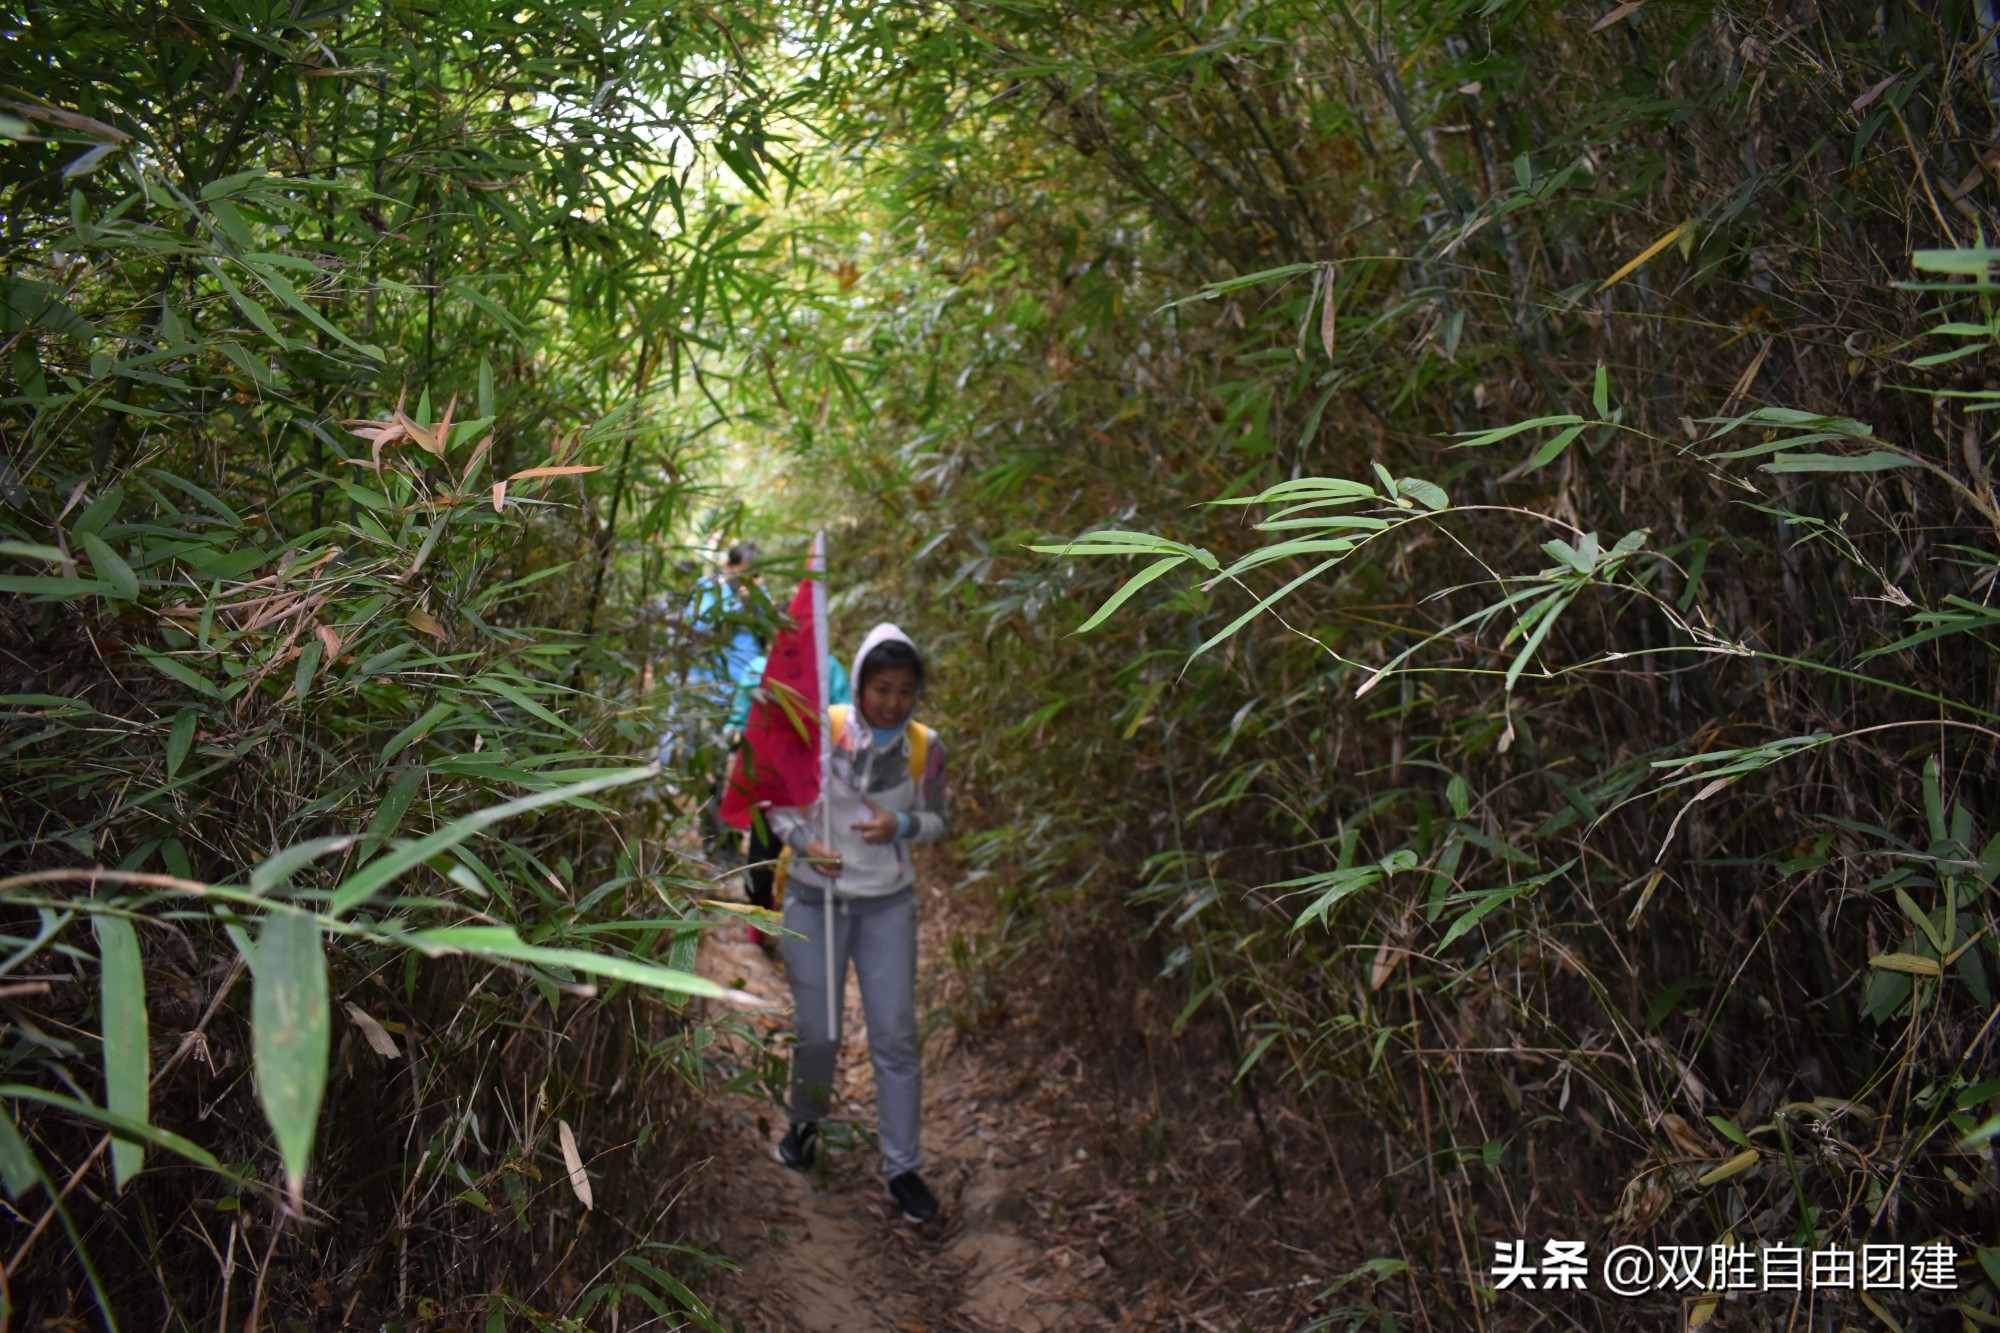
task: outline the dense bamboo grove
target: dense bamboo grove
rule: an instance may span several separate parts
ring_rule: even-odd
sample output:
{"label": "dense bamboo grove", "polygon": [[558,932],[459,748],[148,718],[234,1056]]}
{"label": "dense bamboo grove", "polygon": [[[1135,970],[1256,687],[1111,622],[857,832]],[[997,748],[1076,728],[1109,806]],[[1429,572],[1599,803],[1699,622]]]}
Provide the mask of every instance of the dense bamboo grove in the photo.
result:
{"label": "dense bamboo grove", "polygon": [[664,6],[590,15],[564,6],[304,8],[252,5],[17,5],[4,10],[6,323],[4,607],[7,1108],[0,1157],[13,1206],[3,1260],[15,1317],[149,1326],[483,1316],[527,1322],[703,1308],[683,1283],[702,1269],[660,1221],[685,1185],[703,1030],[683,1017],[707,881],[674,858],[671,781],[642,767],[690,645],[652,611],[701,507],[702,417],[669,409],[690,357],[775,299],[739,205],[713,187],[718,163],[754,184],[769,165],[759,121],[778,108],[737,53],[767,40],[753,13],[685,22]]}
{"label": "dense bamboo grove", "polygon": [[[987,943],[996,969],[1024,950],[1066,958],[1100,1060],[1151,1066],[1188,1011],[1129,1001],[1155,968],[1221,1038],[1184,1041],[1201,1095],[1245,1098],[1243,1175],[1289,1177],[1305,1204],[1261,1229],[1208,1210],[1210,1231],[1371,1259],[1308,1311],[1269,1296],[1249,1325],[1528,1327],[1550,1311],[1489,1285],[1495,1240],[1805,1245],[1950,1239],[1964,1262],[1957,1295],[1870,1294],[1897,1321],[1957,1300],[1970,1327],[1994,1310],[1992,1158],[1996,687],[1991,641],[1996,509],[1981,410],[1991,404],[1994,84],[1973,5],[1343,6],[1227,10],[1005,7],[905,18],[882,48],[889,101],[855,109],[876,154],[832,173],[849,189],[887,192],[883,215],[827,244],[821,268],[845,262],[881,368],[868,413],[831,438],[798,429],[809,455],[850,466],[885,605],[909,604],[951,649],[952,728],[971,737],[1008,935]],[[1132,1095],[1116,1140],[1141,1178],[1195,1111]],[[1708,1319],[1698,1302],[1609,1300],[1601,1293],[1563,1306],[1587,1327]],[[1822,1292],[1810,1309],[1772,1295],[1748,1318],[1832,1328],[1878,1315]]]}
{"label": "dense bamboo grove", "polygon": [[[844,622],[895,616],[938,652],[935,710],[967,775],[959,855],[984,871],[994,929],[957,962],[996,1015],[1032,974],[1108,1084],[1118,1170],[1151,1181],[1195,1121],[1236,1115],[1242,1172],[1276,1191],[1260,1213],[1191,1190],[1174,1265],[1284,1277],[1236,1300],[1242,1327],[1652,1327],[1984,1326],[2000,1318],[1995,1192],[1996,577],[2000,518],[1989,462],[1999,82],[1981,4],[1494,4],[577,8],[549,0],[526,8],[18,5],[1,9],[6,389],[0,408],[0,693],[4,693],[6,1299],[15,1315],[133,1324],[711,1325],[684,1209],[713,1034],[683,1007],[711,884],[678,854],[684,775],[640,768],[697,643],[677,632],[686,558],[719,530],[783,547],[829,523]],[[1704,1302],[1582,1294],[1540,1305],[1491,1288],[1495,1240],[1958,1247],[1958,1291]]]}

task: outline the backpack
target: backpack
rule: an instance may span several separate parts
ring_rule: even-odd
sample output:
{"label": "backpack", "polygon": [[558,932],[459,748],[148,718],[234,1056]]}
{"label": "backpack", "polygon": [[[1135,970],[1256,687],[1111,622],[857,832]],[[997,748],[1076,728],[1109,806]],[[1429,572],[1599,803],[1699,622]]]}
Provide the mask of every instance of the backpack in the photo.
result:
{"label": "backpack", "polygon": [[[909,750],[908,765],[911,779],[920,783],[925,769],[932,735],[930,728],[912,720],[908,725]],[[853,706],[844,704],[832,704],[828,709],[831,743],[838,746],[844,733]]]}

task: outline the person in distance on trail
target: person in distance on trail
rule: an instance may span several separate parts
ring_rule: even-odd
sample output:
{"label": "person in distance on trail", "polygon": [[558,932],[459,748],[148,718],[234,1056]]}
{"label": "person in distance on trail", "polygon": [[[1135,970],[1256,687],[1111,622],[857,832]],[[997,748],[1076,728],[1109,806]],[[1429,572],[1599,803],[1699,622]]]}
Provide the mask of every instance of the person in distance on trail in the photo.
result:
{"label": "person in distance on trail", "polygon": [[739,618],[742,606],[749,600],[749,585],[759,580],[754,568],[759,554],[755,543],[741,542],[728,547],[721,572],[710,572],[701,578],[681,617],[687,631],[698,637],[703,649],[702,659],[687,674],[687,681],[731,702],[746,676],[753,687],[757,678],[749,669],[762,650],[754,629]]}
{"label": "person in distance on trail", "polygon": [[[791,1125],[776,1150],[781,1163],[804,1170],[814,1161],[839,1049],[840,1031],[827,1031],[827,987],[841,993],[850,957],[859,982],[875,1076],[883,1180],[908,1222],[934,1220],[940,1205],[920,1176],[921,1048],[915,1003],[916,921],[911,847],[938,841],[947,833],[944,748],[927,728],[911,719],[924,685],[924,664],[912,641],[893,624],[880,624],[864,637],[851,674],[856,708],[830,708],[831,778],[812,808],[774,807],[767,812],[773,831],[795,852],[783,915],[783,958],[793,991],[796,1039],[791,1078]],[[828,975],[825,927],[827,894],[834,903],[833,972]],[[822,842],[823,802],[830,804],[831,846]]]}
{"label": "person in distance on trail", "polygon": [[728,547],[722,571],[703,576],[683,614],[684,625],[701,646],[701,656],[685,677],[688,684],[709,697],[716,707],[684,736],[662,736],[661,757],[666,763],[670,741],[686,744],[709,765],[705,778],[710,790],[701,812],[703,839],[710,858],[718,863],[733,859],[739,848],[732,831],[722,826],[717,813],[739,711],[747,713],[749,695],[758,683],[766,650],[744,614],[752,599],[751,586],[760,580],[755,568],[759,553],[754,543],[740,542]]}

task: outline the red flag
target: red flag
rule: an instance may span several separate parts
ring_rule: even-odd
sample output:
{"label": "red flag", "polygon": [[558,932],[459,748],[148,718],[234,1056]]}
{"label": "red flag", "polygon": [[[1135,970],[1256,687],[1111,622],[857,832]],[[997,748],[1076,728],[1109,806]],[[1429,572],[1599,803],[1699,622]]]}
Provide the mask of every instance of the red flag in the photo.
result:
{"label": "red flag", "polygon": [[819,795],[822,766],[820,723],[825,711],[824,594],[822,581],[809,576],[801,585],[789,608],[790,624],[775,636],[758,692],[753,700],[741,748],[733,755],[719,816],[737,829],[749,827],[755,806],[808,807]]}

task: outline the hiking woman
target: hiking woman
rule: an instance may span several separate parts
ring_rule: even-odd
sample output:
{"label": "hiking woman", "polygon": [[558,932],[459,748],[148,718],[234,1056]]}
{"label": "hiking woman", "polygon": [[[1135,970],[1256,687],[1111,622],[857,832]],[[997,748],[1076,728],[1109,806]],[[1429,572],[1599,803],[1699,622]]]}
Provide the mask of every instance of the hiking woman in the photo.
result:
{"label": "hiking woman", "polygon": [[[882,623],[865,636],[852,671],[856,709],[831,709],[831,779],[819,800],[830,803],[832,844],[821,843],[822,808],[775,807],[767,811],[773,830],[795,853],[784,912],[783,958],[792,986],[797,1037],[791,1076],[791,1126],[776,1150],[780,1161],[796,1169],[809,1168],[817,1150],[820,1122],[827,1112],[840,1041],[839,1018],[828,1032],[827,987],[841,993],[850,957],[858,979],[874,1068],[883,1177],[890,1196],[911,1222],[929,1222],[938,1213],[938,1201],[920,1178],[921,1048],[915,1003],[916,915],[911,847],[940,840],[946,832],[944,748],[927,729],[911,720],[924,684],[924,665],[911,640],[896,626]],[[825,927],[827,894],[833,898],[833,971],[828,975]]]}

